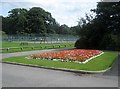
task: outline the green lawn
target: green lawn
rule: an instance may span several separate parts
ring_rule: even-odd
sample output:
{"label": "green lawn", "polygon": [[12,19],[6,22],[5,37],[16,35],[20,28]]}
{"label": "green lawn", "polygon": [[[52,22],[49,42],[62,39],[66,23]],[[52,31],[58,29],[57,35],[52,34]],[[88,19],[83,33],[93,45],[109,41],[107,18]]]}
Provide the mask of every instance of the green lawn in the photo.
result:
{"label": "green lawn", "polygon": [[117,57],[118,56],[118,52],[104,52],[104,54],[98,57],[93,59],[87,63],[86,64],[82,64],[71,62],[60,62],[58,61],[44,60],[28,59],[25,58],[25,56],[15,57],[3,59],[3,62],[14,62],[19,63],[30,64],[34,65],[43,66],[51,68],[51,67],[60,68],[64,68],[71,69],[80,70],[95,71],[104,70],[110,67],[111,67],[111,66]]}
{"label": "green lawn", "polygon": [[17,47],[21,47],[32,46],[40,46],[49,45],[62,44],[75,44],[73,42],[63,43],[51,43],[53,44],[49,43],[41,43],[43,44],[35,43],[28,43],[28,45],[20,45],[20,43],[16,42],[2,42],[2,48]]}
{"label": "green lawn", "polygon": [[[14,42],[2,42],[2,48],[11,48],[8,50],[3,50],[0,52],[5,53],[19,52],[25,51],[38,50],[51,49],[53,48],[53,44],[54,46],[54,48],[58,48],[60,47],[57,45],[61,45],[60,48],[65,48],[64,44],[65,45],[68,45],[65,47],[70,48],[74,48],[74,43],[73,42],[63,43],[52,43],[54,44],[47,43],[38,44],[34,43],[30,43],[27,45],[20,45],[20,43]],[[70,46],[71,43],[72,46]]]}

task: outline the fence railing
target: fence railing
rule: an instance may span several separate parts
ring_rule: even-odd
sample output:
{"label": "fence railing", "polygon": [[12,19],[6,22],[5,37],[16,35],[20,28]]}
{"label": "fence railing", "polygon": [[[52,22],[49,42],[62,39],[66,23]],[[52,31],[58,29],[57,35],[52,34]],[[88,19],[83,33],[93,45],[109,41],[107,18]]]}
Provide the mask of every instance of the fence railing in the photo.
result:
{"label": "fence railing", "polygon": [[66,42],[64,41],[68,42],[72,41],[72,42],[77,40],[79,37],[77,36],[70,35],[56,34],[47,34],[46,36],[38,35],[12,35],[2,36],[2,41],[33,41],[31,42],[35,41],[34,42],[38,41],[42,43],[45,43],[43,42],[48,43],[46,42],[50,43],[54,43],[57,42],[55,43],[60,42]]}

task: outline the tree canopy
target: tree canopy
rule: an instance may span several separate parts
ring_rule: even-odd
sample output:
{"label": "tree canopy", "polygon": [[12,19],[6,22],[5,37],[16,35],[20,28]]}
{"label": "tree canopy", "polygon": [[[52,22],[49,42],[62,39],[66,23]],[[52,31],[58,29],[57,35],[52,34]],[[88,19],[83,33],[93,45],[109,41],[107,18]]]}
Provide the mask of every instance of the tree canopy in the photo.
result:
{"label": "tree canopy", "polygon": [[70,28],[66,25],[62,25],[60,26],[58,22],[53,18],[50,12],[46,11],[43,9],[39,7],[33,7],[28,10],[23,8],[17,8],[13,9],[8,12],[10,14],[6,17],[3,17],[2,15],[2,24],[3,22],[2,27],[3,27],[2,29],[5,33],[9,35],[14,34],[40,34],[45,35],[46,33],[57,34],[69,34],[69,32]]}
{"label": "tree canopy", "polygon": [[[91,16],[87,16],[86,19],[82,19],[82,24],[83,23],[79,28],[79,33],[80,39],[76,42],[75,46],[78,48],[95,49],[105,49],[116,50],[120,50],[120,40],[119,42],[120,38],[120,2],[98,2],[97,7],[96,9],[92,9],[91,11],[95,13],[96,13],[96,15],[94,19],[88,21],[88,17],[89,17]],[[85,22],[89,21],[88,22],[88,23]],[[81,24],[81,21],[79,21],[80,22]]]}

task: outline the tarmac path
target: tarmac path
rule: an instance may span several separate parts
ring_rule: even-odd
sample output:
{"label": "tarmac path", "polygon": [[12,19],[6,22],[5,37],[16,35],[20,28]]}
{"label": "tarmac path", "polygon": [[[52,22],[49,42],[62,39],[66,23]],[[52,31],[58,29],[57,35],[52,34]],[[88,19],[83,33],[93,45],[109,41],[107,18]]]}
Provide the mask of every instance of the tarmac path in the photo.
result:
{"label": "tarmac path", "polygon": [[24,66],[17,65],[5,64],[3,62],[2,67],[3,71],[2,72],[2,78],[3,78],[2,82],[2,86],[5,87],[117,87],[118,85],[118,78],[117,80],[116,76],[104,76],[95,74],[91,75],[87,74],[82,74],[69,72],[54,70],[45,69],[41,68],[37,68]]}
{"label": "tarmac path", "polygon": [[[15,65],[7,64],[3,63],[2,66],[2,86],[5,87],[118,87],[118,71],[120,71],[120,68],[119,70],[118,66],[120,63],[120,55],[119,57],[115,62],[110,70],[104,73],[96,74],[87,74],[75,73],[62,71],[56,70],[52,70],[40,68],[29,67],[25,66]],[[51,49],[49,50],[41,50],[37,51],[21,52],[14,53],[2,54],[2,58],[7,58],[15,56],[20,56],[33,54],[46,52],[53,51],[58,51],[58,49]],[[65,49],[60,49],[63,50]]]}
{"label": "tarmac path", "polygon": [[54,51],[58,51],[67,49],[69,48],[63,48],[61,49],[50,49],[42,50],[28,51],[22,52],[8,53],[4,53],[2,54],[1,52],[0,56],[3,58],[1,59],[12,57],[18,56],[22,56],[34,54],[41,53]]}

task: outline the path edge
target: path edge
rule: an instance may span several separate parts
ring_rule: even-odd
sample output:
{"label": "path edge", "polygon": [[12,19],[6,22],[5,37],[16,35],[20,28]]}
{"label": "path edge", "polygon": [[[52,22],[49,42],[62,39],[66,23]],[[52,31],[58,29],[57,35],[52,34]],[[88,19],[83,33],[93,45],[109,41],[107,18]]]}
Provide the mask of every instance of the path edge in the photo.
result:
{"label": "path edge", "polygon": [[28,64],[21,63],[11,62],[2,62],[2,63],[15,65],[26,66],[30,67],[39,68],[48,69],[61,71],[72,72],[77,73],[90,74],[94,74],[103,73],[111,69],[111,67],[108,68],[104,70],[96,71],[91,71],[81,70],[69,69],[65,68],[61,68],[49,67],[36,65]]}

